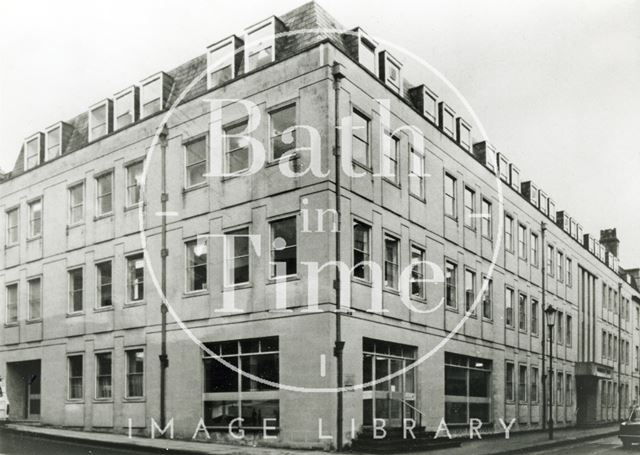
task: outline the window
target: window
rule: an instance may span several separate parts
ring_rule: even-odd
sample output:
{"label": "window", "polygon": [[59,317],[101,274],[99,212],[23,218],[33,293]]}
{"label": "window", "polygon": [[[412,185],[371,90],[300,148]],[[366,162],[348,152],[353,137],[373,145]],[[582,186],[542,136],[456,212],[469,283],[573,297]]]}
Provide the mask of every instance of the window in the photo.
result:
{"label": "window", "polygon": [[425,273],[425,251],[417,247],[412,247],[411,256],[412,269],[411,274],[411,296],[423,299],[426,297],[425,287],[423,282]]}
{"label": "window", "polygon": [[559,345],[563,343],[564,334],[563,319],[563,313],[559,311],[556,315],[556,341]]}
{"label": "window", "polygon": [[275,46],[275,22],[270,22],[256,26],[254,29],[247,32],[245,41],[246,47],[245,49],[246,57],[245,63],[247,72],[265,65],[274,61],[275,57],[274,44]]}
{"label": "window", "polygon": [[72,355],[67,357],[68,379],[68,400],[78,400],[83,398],[83,355]]}
{"label": "window", "polygon": [[96,356],[96,399],[108,399],[112,397],[112,353],[98,353]]}
{"label": "window", "polygon": [[127,179],[127,206],[133,206],[143,201],[142,198],[141,188],[143,181],[143,171],[144,163],[141,161],[136,163],[128,165],[126,169]]}
{"label": "window", "polygon": [[475,192],[469,188],[465,186],[464,193],[464,214],[463,214],[465,226],[475,229],[476,224],[475,211]]}
{"label": "window", "polygon": [[370,227],[360,222],[354,222],[353,229],[354,242],[353,249],[353,253],[354,277],[370,281],[370,268],[365,263],[369,261],[370,257]]}
{"label": "window", "polygon": [[548,275],[552,277],[554,276],[554,247],[551,245],[547,245],[547,261]]}
{"label": "window", "polygon": [[530,399],[531,403],[538,403],[538,396],[539,382],[538,384],[539,379],[538,368],[534,366],[531,367],[530,382]]}
{"label": "window", "polygon": [[532,232],[531,231],[531,236],[530,240],[531,246],[531,264],[537,267],[539,264],[538,260],[539,256],[539,252],[538,235]]}
{"label": "window", "polygon": [[29,309],[28,320],[39,320],[42,316],[42,306],[41,302],[42,298],[41,282],[40,278],[29,279],[27,283],[28,285],[28,295]]}
{"label": "window", "polygon": [[153,77],[142,83],[141,88],[141,117],[145,117],[160,111],[164,108],[163,103],[163,84],[164,78],[162,74],[156,77]]}
{"label": "window", "polygon": [[370,163],[369,148],[369,128],[370,121],[366,116],[354,108],[352,118],[352,159],[357,162],[366,167],[369,167]]}
{"label": "window", "polygon": [[482,217],[482,225],[481,227],[482,231],[482,235],[490,240],[492,237],[492,204],[484,198],[482,201],[481,215]]}
{"label": "window", "polygon": [[241,46],[242,42],[234,36],[212,45],[208,47],[208,87],[211,88],[222,84],[234,78],[236,73],[235,63],[237,54],[237,48]]}
{"label": "window", "polygon": [[518,400],[521,402],[527,402],[527,379],[528,373],[526,365],[519,365],[518,382]]}
{"label": "window", "polygon": [[444,378],[445,396],[445,419],[448,424],[467,424],[473,417],[483,422],[491,422],[491,388],[492,380],[491,376],[492,368],[492,361],[483,359],[471,357],[445,352],[445,374]]}
{"label": "window", "polygon": [[505,372],[505,395],[506,401],[515,401],[514,378],[514,364],[510,362],[507,362]]}
{"label": "window", "polygon": [[186,187],[189,188],[204,183],[206,179],[205,175],[207,171],[207,142],[206,137],[201,137],[188,142],[184,145],[185,151],[186,175]]}
{"label": "window", "polygon": [[227,257],[226,284],[231,285],[246,283],[250,281],[249,245],[249,228],[245,228],[225,233],[228,237],[226,240],[227,250]]}
{"label": "window", "polygon": [[[296,108],[295,103],[270,112],[270,119],[271,155],[271,159],[276,160],[280,158],[286,153],[296,148]],[[284,132],[291,128],[285,137]]]}
{"label": "window", "polygon": [[607,354],[607,335],[605,331],[603,331],[602,334],[602,339],[601,354],[602,360],[607,359],[608,355]]}
{"label": "window", "polygon": [[6,323],[14,323],[18,321],[18,283],[12,284],[6,286]]}
{"label": "window", "polygon": [[383,140],[386,141],[383,145],[382,168],[382,174],[394,183],[398,183],[399,175],[398,163],[399,147],[399,138],[392,136],[387,132],[385,131]]}
{"label": "window", "polygon": [[525,332],[527,331],[527,296],[519,292],[519,330]]}
{"label": "window", "polygon": [[455,218],[457,217],[456,204],[456,179],[448,174],[445,174],[444,189],[444,205],[445,215]]}
{"label": "window", "polygon": [[399,252],[399,240],[390,236],[385,236],[384,243],[384,284],[386,288],[397,289],[398,285],[398,274]]}
{"label": "window", "polygon": [[567,284],[570,288],[571,287],[573,283],[572,266],[572,261],[568,256],[566,259],[566,268]]}
{"label": "window", "polygon": [[89,115],[89,141],[92,141],[101,137],[109,133],[109,102],[105,101],[90,110]]}
{"label": "window", "polygon": [[139,398],[144,396],[144,353],[143,349],[126,350],[126,398]]}
{"label": "window", "polygon": [[563,387],[563,373],[559,372],[558,371],[556,378],[557,379],[556,386],[556,404],[561,405],[562,405],[564,400],[563,399],[564,392]]}
{"label": "window", "polygon": [[443,102],[439,102],[440,116],[440,127],[445,133],[451,137],[454,137],[455,133],[455,112],[448,106]]}
{"label": "window", "polygon": [[571,347],[572,345],[572,318],[571,316],[567,314],[566,317],[566,343],[567,347]]}
{"label": "window", "polygon": [[[468,313],[473,305],[475,297],[475,289],[476,273],[468,269],[465,269],[465,279],[464,283],[465,289],[465,308]],[[477,314],[474,310],[472,314]]]}
{"label": "window", "polygon": [[40,158],[41,138],[40,133],[34,137],[26,142],[25,149],[26,171],[33,168],[40,164]]}
{"label": "window", "polygon": [[297,220],[295,216],[274,221],[270,223],[271,231],[271,259],[272,263],[271,278],[297,275]]}
{"label": "window", "polygon": [[504,228],[505,232],[505,250],[510,251],[508,252],[513,252],[513,219],[510,215],[505,215],[505,224]]}
{"label": "window", "polygon": [[132,123],[137,120],[136,115],[136,103],[138,100],[138,91],[137,87],[133,87],[115,95],[115,101],[114,105],[115,115],[115,128],[116,130],[124,127]]}
{"label": "window", "polygon": [[208,248],[206,239],[197,239],[186,242],[186,292],[193,292],[202,291],[207,289],[207,252]]}
{"label": "window", "polygon": [[96,263],[97,281],[97,295],[98,297],[97,302],[98,308],[112,307],[112,261],[108,261],[97,264]]}
{"label": "window", "polygon": [[507,327],[513,328],[514,324],[513,317],[514,291],[510,288],[505,288],[505,323]]}
{"label": "window", "polygon": [[445,298],[446,306],[452,308],[457,308],[457,301],[456,297],[457,285],[457,265],[451,262],[446,261],[445,266]]}
{"label": "window", "polygon": [[15,208],[7,211],[7,245],[15,244],[18,242],[19,226],[19,209]]}
{"label": "window", "polygon": [[539,325],[538,321],[539,311],[539,304],[537,300],[533,299],[531,299],[531,331],[532,335],[538,335]]}
{"label": "window", "polygon": [[565,397],[566,405],[568,406],[572,406],[573,404],[573,379],[572,375],[568,374],[566,374],[565,381]]}
{"label": "window", "polygon": [[29,220],[29,238],[35,238],[41,236],[42,232],[42,200],[38,199],[28,204]]}
{"label": "window", "polygon": [[518,242],[518,255],[520,259],[525,260],[527,259],[527,230],[525,226],[519,223]]}
{"label": "window", "polygon": [[96,178],[97,188],[97,206],[96,208],[98,216],[106,215],[112,213],[113,209],[113,173],[109,172]]}
{"label": "window", "polygon": [[84,217],[84,183],[80,183],[69,187],[69,224],[74,225],[82,222]]}
{"label": "window", "polygon": [[248,119],[237,124],[230,126],[224,128],[225,142],[225,154],[226,172],[232,174],[239,173],[249,168],[249,142],[242,136],[248,125]]}
{"label": "window", "polygon": [[493,284],[492,280],[485,277],[486,283],[486,288],[483,293],[482,301],[482,305],[483,317],[486,319],[492,319],[492,311],[493,289]]}
{"label": "window", "polygon": [[77,268],[68,271],[69,304],[69,313],[81,312],[83,309],[83,268]]}
{"label": "window", "polygon": [[557,278],[560,282],[564,281],[564,256],[562,252],[561,251],[557,251]]}
{"label": "window", "polygon": [[62,131],[61,126],[57,126],[47,131],[46,138],[46,145],[45,160],[47,161],[61,155],[61,137]]}
{"label": "window", "polygon": [[129,302],[138,302],[144,300],[144,259],[143,254],[138,254],[127,257],[127,293]]}
{"label": "window", "polygon": [[394,90],[399,93],[401,90],[402,83],[400,75],[402,64],[387,51],[382,51],[380,55],[381,64],[380,71],[380,75],[381,79]]}
{"label": "window", "polygon": [[410,162],[409,185],[410,193],[420,198],[424,198],[424,183],[425,161],[425,157],[423,152],[411,147],[410,150]]}
{"label": "window", "polygon": [[243,418],[242,427],[262,428],[264,419],[273,419],[269,423],[277,427],[279,416],[279,401],[273,392],[276,388],[268,384],[256,381],[241,374],[245,372],[272,383],[279,383],[279,348],[278,337],[267,337],[210,343],[206,344],[207,349],[236,368],[231,369],[207,352],[203,351],[204,375],[204,392],[207,397],[204,403],[205,426],[227,428],[231,420],[238,417]]}

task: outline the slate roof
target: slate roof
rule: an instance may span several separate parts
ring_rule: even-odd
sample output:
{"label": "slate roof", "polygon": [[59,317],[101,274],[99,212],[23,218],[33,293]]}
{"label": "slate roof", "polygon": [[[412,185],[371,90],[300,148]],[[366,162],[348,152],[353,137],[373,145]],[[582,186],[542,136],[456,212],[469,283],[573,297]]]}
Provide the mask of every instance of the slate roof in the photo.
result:
{"label": "slate roof", "polygon": [[[308,29],[345,29],[321,7],[314,0],[278,17],[286,27],[289,32]],[[280,45],[277,60],[285,59],[301,51],[325,40],[329,40],[339,48],[345,50],[346,46],[343,37],[339,34],[320,31],[312,33],[288,34]],[[204,53],[173,69],[165,72],[173,79],[173,85],[166,105],[170,106],[191,82],[206,70],[208,56]],[[89,143],[88,136],[88,110],[65,122],[73,128],[71,136],[63,154],[68,154],[83,148]],[[5,179],[12,178],[24,173],[24,143],[21,148],[12,171],[4,175]],[[194,98],[201,95],[207,91],[206,78],[202,77],[190,91],[188,98]],[[238,70],[239,74],[243,74],[244,66],[242,61]]]}

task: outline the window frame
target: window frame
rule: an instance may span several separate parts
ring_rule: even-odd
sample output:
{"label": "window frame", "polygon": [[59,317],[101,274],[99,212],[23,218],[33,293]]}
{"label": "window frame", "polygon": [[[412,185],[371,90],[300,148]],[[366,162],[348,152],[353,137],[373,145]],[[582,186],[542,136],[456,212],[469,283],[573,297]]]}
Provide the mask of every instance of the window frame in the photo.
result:
{"label": "window frame", "polygon": [[505,212],[504,229],[504,250],[511,253],[515,253],[514,249],[513,236],[513,226],[514,220],[513,216]]}
{"label": "window frame", "polygon": [[[115,178],[113,169],[111,169],[100,173],[94,176],[96,187],[96,191],[95,195],[96,199],[96,219],[112,216],[114,214],[115,190],[114,186]],[[100,188],[100,181],[106,177],[110,178],[110,192],[106,193],[101,193]],[[100,202],[107,197],[110,199],[111,210],[106,212],[102,212],[103,208]]]}
{"label": "window frame", "polygon": [[[465,308],[465,312],[472,317],[477,317],[477,308],[473,311],[471,311],[476,295],[477,283],[476,284],[477,276],[476,271],[468,267],[464,267],[464,278],[463,282],[465,299],[464,297]],[[470,277],[471,283],[471,290],[468,289],[467,282],[467,277]]]}
{"label": "window frame", "polygon": [[[386,130],[383,132],[384,140],[388,140],[390,144],[390,150],[388,150],[389,154],[383,149],[381,159],[381,172],[384,180],[396,186],[400,187],[400,138],[396,135],[392,135],[390,131]],[[391,169],[384,169],[385,162],[390,164]],[[391,170],[394,174],[390,176],[386,173]]]}
{"label": "window frame", "polygon": [[[417,148],[410,144],[409,147],[409,183],[408,185],[410,194],[415,197],[421,200],[425,200],[425,190],[424,185],[426,166],[426,157],[425,153],[418,150]],[[414,155],[421,165],[420,173],[418,174],[414,168]],[[420,189],[419,193],[415,193],[414,189],[416,186]]]}
{"label": "window frame", "polygon": [[[458,311],[457,289],[458,287],[458,265],[456,262],[449,259],[445,259],[445,281],[444,286],[445,292],[444,296],[445,300],[445,308],[449,309],[453,311]],[[447,274],[451,269],[452,283],[451,285],[447,279]],[[448,296],[452,296],[452,304],[450,304],[451,300]]]}
{"label": "window frame", "polygon": [[[72,184],[67,187],[68,197],[68,226],[75,226],[83,224],[85,220],[85,204],[86,198],[85,185],[85,181],[84,180]],[[73,190],[80,187],[81,192],[82,196],[82,200],[81,204],[73,205]],[[78,208],[82,209],[81,210],[79,220],[75,221],[73,219],[73,211]]]}
{"label": "window frame", "polygon": [[[63,134],[62,122],[59,122],[46,129],[44,135],[45,139],[44,156],[44,162],[47,162],[62,155],[63,151],[63,146],[62,141],[63,137],[62,132]],[[50,135],[53,136],[57,135],[58,144],[51,146],[50,143]],[[58,147],[58,151],[53,155],[50,154],[50,150],[56,146]]]}
{"label": "window frame", "polygon": [[[230,36],[212,44],[207,47],[207,88],[210,89],[223,85],[236,77],[238,69],[237,66],[237,60],[240,50],[244,43],[240,38],[235,35]],[[229,62],[225,61],[220,65],[214,67],[213,64],[221,59],[215,60],[211,55],[218,52],[231,53],[231,61]],[[231,74],[229,79],[216,83],[213,80],[212,75],[220,72],[229,67],[231,70]],[[227,47],[230,50],[227,52]]]}
{"label": "window frame", "polygon": [[[362,277],[357,276],[356,272],[358,265],[362,262],[371,262],[371,234],[372,228],[371,224],[355,219],[352,221],[352,253],[353,279],[365,282],[370,283],[372,279],[370,266],[364,265],[362,268],[364,272]],[[361,250],[356,248],[355,235],[356,225],[358,225],[365,227],[366,237],[366,250]],[[361,253],[367,260],[356,263],[356,252]]]}
{"label": "window frame", "polygon": [[[272,107],[267,110],[268,117],[269,147],[269,153],[268,158],[270,162],[279,162],[285,155],[290,154],[291,150],[296,150],[298,145],[297,128],[299,121],[299,112],[297,100],[292,100]],[[273,120],[273,115],[291,108],[293,109],[294,124],[288,127],[278,134],[274,135]],[[293,141],[292,144],[286,144],[289,148],[277,158],[274,155],[274,141],[282,137],[285,131],[292,127],[294,127],[291,133],[293,137]]]}
{"label": "window frame", "polygon": [[[85,280],[84,265],[79,266],[71,267],[67,269],[67,278],[68,284],[67,288],[68,304],[68,314],[72,315],[84,313],[85,307],[84,302],[85,304]],[[73,281],[71,278],[72,274],[77,273],[78,271],[81,275],[82,283],[82,287],[78,289],[71,286]],[[80,294],[80,309],[76,310],[74,305],[75,301],[75,295],[79,292]]]}
{"label": "window frame", "polygon": [[[18,245],[20,241],[20,206],[18,205],[5,210],[6,218],[6,245],[7,247],[11,246]],[[11,215],[15,213],[16,224],[12,226],[10,223]],[[15,232],[15,240],[11,240],[12,232]]]}
{"label": "window frame", "polygon": [[[131,169],[140,166],[140,174],[139,176],[141,181],[144,174],[144,169],[145,163],[144,158],[140,158],[132,161],[125,164],[125,189],[126,203],[125,208],[130,208],[137,207],[144,203],[143,199],[142,190],[142,185],[138,182],[131,184]],[[130,195],[132,189],[137,189],[138,196],[138,200],[134,202],[131,201],[131,193]]]}
{"label": "window frame", "polygon": [[[472,188],[467,185],[464,185],[463,198],[463,222],[464,226],[471,229],[475,231],[476,229],[476,219],[475,215],[476,211],[476,192]],[[468,195],[470,198],[470,207],[468,204]]]}
{"label": "window frame", "polygon": [[[144,119],[165,110],[165,86],[168,78],[167,74],[163,72],[159,72],[152,75],[140,82],[139,87],[139,105],[140,119]],[[147,90],[153,90],[150,86],[155,83],[159,83],[159,98],[155,98],[148,100],[145,99]],[[147,106],[157,100],[160,100],[160,108],[152,112],[147,112]]]}
{"label": "window frame", "polygon": [[[249,145],[236,147],[232,149],[230,147],[230,137],[234,137],[243,134],[246,136],[251,134],[247,130],[249,126],[249,117],[244,117],[242,118],[227,124],[222,127],[223,135],[223,147],[224,157],[223,155],[224,169],[225,173],[229,176],[243,175],[250,168],[251,156],[250,158],[251,150],[251,146]],[[247,149],[247,161],[246,166],[231,173],[229,156],[233,153],[246,149]],[[230,130],[240,127],[243,126],[242,133],[229,134]]]}
{"label": "window frame", "polygon": [[[42,303],[43,299],[43,278],[41,274],[36,276],[32,276],[27,279],[27,321],[31,322],[40,321],[43,319],[42,311],[43,309]],[[31,283],[36,281],[39,283],[38,296],[37,294],[39,313],[36,318],[32,313],[32,302]]]}
{"label": "window frame", "polygon": [[[426,272],[424,263],[426,260],[426,249],[413,243],[411,246],[411,269],[410,288],[411,298],[426,301],[426,288],[424,278]],[[413,284],[417,282],[420,290],[421,291],[417,294],[413,292]],[[414,253],[418,253],[419,261],[414,262]],[[419,267],[417,272],[414,272],[416,266]],[[418,276],[414,278],[414,274]],[[417,279],[421,281],[413,281]]]}
{"label": "window frame", "polygon": [[[146,279],[146,263],[143,252],[132,252],[124,255],[126,269],[125,290],[125,304],[132,305],[139,304],[144,302],[146,291],[145,287]],[[138,286],[139,283],[132,283],[131,280],[132,275],[131,262],[137,260],[141,260],[143,265],[142,268],[142,284],[141,282],[142,296],[136,300],[131,298],[133,286]],[[135,268],[135,262],[134,264],[134,270]]]}
{"label": "window frame", "polygon": [[[483,292],[482,303],[482,315],[483,319],[489,321],[493,321],[493,280],[485,275],[483,278],[483,287],[484,285],[484,281],[488,282],[487,283],[486,292]],[[489,306],[489,316],[486,316],[485,307],[486,309],[486,301],[488,300]],[[484,294],[488,294],[488,298],[487,300]]]}
{"label": "window frame", "polygon": [[[443,188],[444,204],[444,215],[458,222],[457,209],[457,178],[450,173],[445,171],[444,176],[444,184]],[[451,182],[452,194],[447,194],[447,183],[449,181]],[[452,213],[448,213],[448,205],[452,206],[451,207]]]}
{"label": "window frame", "polygon": [[[297,277],[300,272],[299,265],[299,241],[298,218],[297,214],[289,214],[273,218],[268,220],[269,236],[270,245],[269,250],[269,279],[274,280],[284,280]],[[295,273],[287,273],[284,275],[278,275],[275,273],[275,256],[274,252],[276,251],[273,245],[274,239],[274,223],[284,222],[288,220],[293,220],[295,239],[295,245],[287,245],[285,248],[295,247]]]}
{"label": "window frame", "polygon": [[[107,351],[99,351],[94,353],[95,365],[95,388],[94,399],[97,401],[110,401],[114,399],[113,382],[113,365],[114,367],[113,351],[109,350]],[[109,356],[110,365],[109,378],[109,396],[100,396],[99,393],[100,388],[99,385],[99,378],[108,376],[104,374],[100,374],[100,363],[97,358],[105,355]]]}
{"label": "window frame", "polygon": [[[245,286],[251,284],[251,280],[252,276],[251,269],[252,262],[251,257],[251,228],[248,226],[238,227],[224,231],[224,236],[245,236],[247,243],[247,254],[245,255],[235,256],[235,243],[236,239],[232,237],[227,239],[227,248],[232,249],[225,252],[226,256],[224,274],[224,287],[231,288],[238,286]],[[235,276],[235,259],[245,257],[246,257],[247,263],[247,280],[235,283],[235,279],[229,279]],[[246,231],[246,234],[238,234],[238,233]],[[230,267],[230,263],[233,265]]]}
{"label": "window frame", "polygon": [[[481,228],[481,232],[482,236],[488,240],[492,241],[493,237],[493,221],[492,202],[483,196],[481,204],[482,215]],[[485,205],[489,209],[485,213]]]}
{"label": "window frame", "polygon": [[[245,29],[243,34],[244,48],[244,63],[245,73],[247,73],[263,68],[276,60],[276,46],[277,22],[278,20],[274,15],[264,20]],[[257,43],[262,45],[262,47],[255,45],[251,46],[252,40],[248,37],[252,34],[269,27],[272,29],[268,39],[261,40]],[[256,54],[270,48],[271,48],[271,58],[269,62],[253,65],[251,64],[251,57]]]}
{"label": "window frame", "polygon": [[[514,298],[515,292],[514,288],[507,285],[505,288],[505,296],[504,319],[504,323],[506,328],[511,329],[515,329],[515,321],[514,302]],[[510,318],[508,318],[508,310],[511,310],[511,314]],[[507,299],[508,294],[510,297],[510,299]]]}
{"label": "window frame", "polygon": [[[108,135],[112,132],[112,115],[113,105],[111,100],[107,98],[95,104],[89,108],[88,117],[88,141],[92,142]],[[105,118],[104,123],[94,125],[94,112],[104,108]],[[104,132],[97,134],[93,131],[98,127],[100,127],[104,124]]]}
{"label": "window frame", "polygon": [[[18,280],[13,282],[9,282],[5,284],[5,325],[13,325],[18,324],[20,315],[19,313],[20,303],[20,288]],[[9,288],[15,288],[15,318],[9,318],[10,301],[9,294]]]}
{"label": "window frame", "polygon": [[[365,114],[363,110],[352,105],[351,113],[353,117],[358,117],[364,121],[366,130],[363,136],[366,137],[366,142],[359,136],[355,135],[356,128],[353,127],[353,122],[352,120],[351,143],[351,153],[352,163],[371,171],[371,138],[372,133],[371,122],[372,120],[370,116]],[[353,144],[355,139],[363,143],[365,147],[365,163],[356,158],[353,152],[354,150]]]}
{"label": "window frame", "polygon": [[[383,273],[383,281],[384,289],[388,290],[399,291],[399,283],[400,265],[401,259],[400,255],[401,249],[400,237],[385,232],[383,235],[383,262],[384,266]],[[387,242],[392,242],[395,246],[396,263],[389,260],[387,252]],[[395,274],[390,277],[395,281],[389,284],[388,285],[387,274],[387,263],[391,266],[395,266]]]}
{"label": "window frame", "polygon": [[521,223],[518,223],[518,255],[520,260],[527,261],[529,257],[527,256],[528,250],[528,231],[527,226]]}
{"label": "window frame", "polygon": [[[27,239],[32,240],[40,238],[43,236],[44,220],[44,208],[43,197],[38,197],[31,200],[27,203],[28,223],[28,235]],[[39,217],[35,218],[34,215],[34,206],[36,206],[39,205]],[[39,231],[36,233],[34,233],[34,225],[38,225],[36,224],[39,223]]]}
{"label": "window frame", "polygon": [[[209,265],[208,261],[209,257],[209,243],[207,238],[201,239],[198,236],[184,239],[184,250],[185,254],[184,259],[185,260],[184,267],[185,272],[184,279],[185,284],[184,289],[185,294],[197,294],[209,292]],[[195,259],[194,259],[190,265],[190,255],[191,253],[190,246],[193,245],[193,257],[196,258],[195,249],[204,243],[205,253],[205,262],[203,263],[195,264]],[[200,289],[195,289],[196,268],[205,268],[205,275],[204,288]],[[190,275],[190,269],[194,281],[193,284],[193,290],[189,279]]]}
{"label": "window frame", "polygon": [[[515,378],[515,363],[512,361],[505,361],[505,383],[504,381],[505,389],[505,402],[512,403],[516,401]],[[508,374],[511,370],[511,375]]]}
{"label": "window frame", "polygon": [[[95,262],[96,278],[96,292],[95,309],[100,310],[113,308],[113,263],[112,259],[107,259]],[[108,283],[103,283],[101,276],[101,266],[105,265],[109,264],[110,279]],[[105,287],[109,287],[109,305],[102,305],[102,299],[103,297],[102,292]]]}
{"label": "window frame", "polygon": [[527,333],[529,328],[528,307],[529,303],[529,299],[527,295],[523,292],[518,292],[518,328],[520,333]]}
{"label": "window frame", "polygon": [[[43,135],[40,131],[27,138],[24,142],[24,170],[28,171],[37,167],[41,165],[43,161],[42,159],[43,143]],[[32,155],[29,154],[29,144],[33,142],[33,141],[37,141],[37,151],[36,155],[35,155],[37,159],[35,164],[29,166],[30,159]]]}
{"label": "window frame", "polygon": [[539,235],[531,230],[530,231],[530,254],[532,267],[533,266],[537,268],[539,265]]}
{"label": "window frame", "polygon": [[[113,95],[113,115],[114,131],[122,129],[138,121],[139,113],[137,106],[139,102],[139,88],[135,85],[133,85]],[[131,115],[131,122],[121,125],[119,124],[118,119],[121,115]],[[128,104],[127,109],[120,113],[118,108],[124,104]],[[131,97],[131,100],[120,101],[127,98],[125,97]]]}
{"label": "window frame", "polygon": [[[145,383],[146,357],[146,353],[144,347],[128,347],[124,349],[125,367],[125,393],[124,398],[127,400],[141,400],[145,398]],[[143,356],[142,357],[142,372],[136,372],[132,373],[130,370],[130,362],[129,353],[142,352]],[[129,381],[132,375],[141,376],[142,395],[132,395]]]}
{"label": "window frame", "polygon": [[[67,368],[66,399],[67,401],[80,402],[84,401],[84,368],[85,364],[84,359],[84,353],[67,353],[66,357],[67,361],[66,364]],[[72,376],[71,359],[73,358],[80,358],[81,364],[81,376]],[[73,391],[72,382],[73,379],[80,379],[80,396],[72,396],[72,389]]]}
{"label": "window frame", "polygon": [[[518,374],[517,391],[518,401],[520,404],[524,404],[528,403],[529,399],[529,376],[530,374],[528,366],[526,363],[518,363]],[[521,389],[523,389],[524,394],[521,394]]]}
{"label": "window frame", "polygon": [[[206,175],[208,173],[209,143],[209,138],[208,133],[203,133],[186,139],[182,144],[183,151],[184,169],[185,173],[184,178],[184,186],[185,190],[206,186],[208,182]],[[205,154],[204,160],[202,160],[189,164],[188,160],[189,146],[198,142],[204,140]],[[190,182],[190,176],[189,169],[200,165],[204,163],[205,167],[202,181],[194,183]]]}

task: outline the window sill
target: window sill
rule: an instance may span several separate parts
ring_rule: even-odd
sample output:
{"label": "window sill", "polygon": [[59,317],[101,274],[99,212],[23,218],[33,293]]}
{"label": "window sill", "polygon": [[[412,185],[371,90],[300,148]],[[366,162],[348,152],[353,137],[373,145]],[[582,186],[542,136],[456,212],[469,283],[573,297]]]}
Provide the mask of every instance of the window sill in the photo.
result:
{"label": "window sill", "polygon": [[482,234],[482,238],[490,242],[493,242],[493,238],[488,236],[484,234]]}
{"label": "window sill", "polygon": [[466,229],[473,232],[475,234],[477,232],[477,228],[476,227],[465,224],[464,227]]}
{"label": "window sill", "polygon": [[232,284],[228,284],[224,285],[223,290],[223,292],[238,290],[251,288],[253,283],[249,282],[244,282],[242,283]]}
{"label": "window sill", "polygon": [[458,221],[458,218],[455,216],[447,214],[445,214],[445,217],[450,219],[454,221],[457,225]]}
{"label": "window sill", "polygon": [[360,168],[368,173],[373,174],[373,169],[370,165],[363,163],[360,162],[354,159],[353,161],[352,159],[352,165]]}
{"label": "window sill", "polygon": [[205,180],[204,182],[193,185],[188,187],[184,187],[182,190],[183,195],[188,193],[194,191],[208,187],[208,182]]}
{"label": "window sill", "polygon": [[83,399],[66,399],[65,402],[65,404],[84,404],[85,402],[85,400]]}
{"label": "window sill", "polygon": [[19,246],[19,243],[11,243],[13,244],[8,244],[4,246],[5,250],[8,250],[16,247]]}
{"label": "window sill", "polygon": [[423,196],[416,194],[410,192],[409,195],[413,198],[421,202],[426,204],[426,198]]}
{"label": "window sill", "polygon": [[372,282],[363,278],[353,277],[352,277],[351,281],[368,287],[372,287]]}
{"label": "window sill", "polygon": [[85,223],[83,222],[76,222],[78,223],[68,224],[66,227],[67,234],[70,230],[83,226],[84,226]]}
{"label": "window sill", "polygon": [[108,213],[96,216],[93,217],[94,222],[101,220],[107,219],[109,218],[113,218],[114,215],[113,212],[109,212],[111,213]]}
{"label": "window sill", "polygon": [[400,294],[399,290],[395,289],[396,288],[386,287],[386,285],[383,289],[384,292],[389,293],[394,295],[399,296]]}
{"label": "window sill", "polygon": [[427,305],[428,303],[428,302],[426,298],[413,295],[409,297],[411,301],[417,302],[423,305]]}
{"label": "window sill", "polygon": [[31,243],[42,239],[42,235],[41,234],[39,235],[27,238],[27,243]]}
{"label": "window sill", "polygon": [[127,308],[140,306],[145,305],[146,302],[143,300],[138,300],[140,301],[135,301],[125,302],[123,306],[123,308]]}
{"label": "window sill", "polygon": [[300,278],[297,274],[295,275],[288,275],[280,277],[274,277],[268,278],[266,284],[276,284],[280,282],[289,282],[296,281],[300,280]]}
{"label": "window sill", "polygon": [[4,323],[4,327],[7,328],[15,327],[19,327],[19,322],[17,321],[14,322]]}
{"label": "window sill", "polygon": [[113,398],[94,398],[92,401],[93,403],[98,404],[106,404],[111,403],[111,405],[114,401]]}
{"label": "window sill", "polygon": [[33,324],[42,323],[43,321],[43,319],[42,318],[39,318],[35,319],[29,319],[25,321],[25,324],[29,325]]}
{"label": "window sill", "polygon": [[445,310],[451,312],[458,314],[459,314],[459,311],[457,306],[453,307],[454,306],[450,306],[445,303]]}
{"label": "window sill", "polygon": [[133,211],[137,209],[143,208],[144,209],[146,205],[146,204],[142,202],[138,202],[138,203],[130,205],[125,206],[124,211],[125,212]]}
{"label": "window sill", "polygon": [[505,325],[505,328],[508,330],[515,331],[515,328],[513,326]]}
{"label": "window sill", "polygon": [[146,397],[142,396],[144,397],[125,397],[123,398],[123,402],[128,403],[145,403],[146,401]]}
{"label": "window sill", "polygon": [[83,311],[77,311],[79,312],[68,313],[66,314],[66,318],[71,318],[80,317],[85,315],[85,312]]}
{"label": "window sill", "polygon": [[494,322],[492,318],[487,318],[483,316],[482,319],[483,322],[487,322],[488,323],[493,324]]}
{"label": "window sill", "polygon": [[193,297],[204,296],[209,294],[209,291],[210,290],[206,289],[204,290],[190,291],[186,291],[182,293],[182,298],[189,298]]}
{"label": "window sill", "polygon": [[95,308],[93,310],[94,313],[99,313],[113,311],[114,309],[113,305],[108,306]]}
{"label": "window sill", "polygon": [[279,164],[284,162],[285,163],[293,161],[300,159],[300,155],[298,153],[294,153],[290,155],[289,155],[285,158],[287,152],[280,157],[275,159],[274,158],[270,158],[265,165],[265,168],[269,168],[274,166],[278,166]]}
{"label": "window sill", "polygon": [[465,311],[465,316],[468,316],[469,318],[478,319],[478,315],[475,313],[470,313],[470,311],[468,310]]}
{"label": "window sill", "polygon": [[386,177],[383,177],[383,181],[388,184],[400,190],[401,188],[401,184],[398,182],[396,182]]}

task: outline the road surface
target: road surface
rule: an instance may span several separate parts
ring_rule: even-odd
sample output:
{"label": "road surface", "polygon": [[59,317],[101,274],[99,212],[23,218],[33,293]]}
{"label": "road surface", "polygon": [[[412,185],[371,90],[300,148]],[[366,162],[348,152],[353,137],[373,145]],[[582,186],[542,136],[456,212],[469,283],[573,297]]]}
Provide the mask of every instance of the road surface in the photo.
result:
{"label": "road surface", "polygon": [[640,455],[640,446],[634,446],[629,449],[624,449],[619,438],[617,436],[613,437],[609,437],[597,440],[589,441],[566,445],[549,450],[536,452],[530,452],[535,454],[572,455],[593,455],[597,454],[602,455],[611,454],[620,455],[633,454]]}

